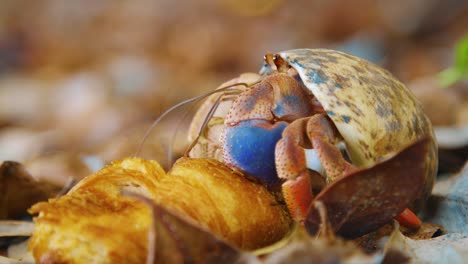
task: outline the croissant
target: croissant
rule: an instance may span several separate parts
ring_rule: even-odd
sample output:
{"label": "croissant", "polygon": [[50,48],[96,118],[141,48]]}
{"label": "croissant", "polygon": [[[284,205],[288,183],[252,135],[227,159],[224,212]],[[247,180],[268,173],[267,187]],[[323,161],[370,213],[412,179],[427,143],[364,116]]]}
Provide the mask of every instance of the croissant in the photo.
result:
{"label": "croissant", "polygon": [[65,196],[36,204],[29,211],[33,214],[39,214],[35,219],[36,227],[29,245],[36,261],[42,263],[144,263],[148,250],[148,230],[152,221],[148,207],[140,201],[120,194],[124,191],[144,195],[165,208],[189,218],[236,247],[248,250],[264,247],[275,242],[285,236],[290,229],[292,221],[284,206],[278,203],[273,195],[263,186],[244,178],[242,174],[233,171],[218,161],[207,159],[198,159],[180,158],[167,175],[157,162],[134,158],[130,158],[115,162],[81,181]]}

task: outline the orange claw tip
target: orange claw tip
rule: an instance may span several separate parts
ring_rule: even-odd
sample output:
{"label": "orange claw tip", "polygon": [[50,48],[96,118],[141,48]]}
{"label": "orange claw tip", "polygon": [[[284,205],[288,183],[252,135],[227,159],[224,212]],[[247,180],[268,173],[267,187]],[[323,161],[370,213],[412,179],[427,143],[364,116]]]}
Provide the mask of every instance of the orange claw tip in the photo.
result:
{"label": "orange claw tip", "polygon": [[293,219],[299,222],[303,222],[307,213],[309,207],[313,197],[311,187],[310,177],[306,174],[302,174],[302,175],[293,180],[289,180],[282,184],[282,189],[283,195],[289,210]]}
{"label": "orange claw tip", "polygon": [[414,229],[420,228],[421,224],[421,220],[409,209],[407,207],[404,211],[394,218],[402,225],[409,228]]}

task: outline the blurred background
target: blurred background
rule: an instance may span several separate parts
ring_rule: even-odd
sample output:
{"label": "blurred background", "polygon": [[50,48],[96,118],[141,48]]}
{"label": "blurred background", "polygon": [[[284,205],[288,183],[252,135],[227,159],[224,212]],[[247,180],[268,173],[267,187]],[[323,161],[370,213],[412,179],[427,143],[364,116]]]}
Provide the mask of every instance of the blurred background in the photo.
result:
{"label": "blurred background", "polygon": [[[342,50],[372,61],[389,70],[411,88],[423,103],[434,124],[439,127],[459,127],[468,125],[468,84],[464,82],[442,89],[437,80],[437,74],[454,63],[454,47],[457,41],[468,34],[468,0],[359,0],[355,1],[337,0],[180,0],[131,1],[97,0],[65,1],[61,0],[0,0],[0,160],[15,160],[25,163],[35,178],[48,177],[60,182],[67,176],[79,178],[89,173],[89,166],[100,160],[107,162],[133,155],[142,139],[145,131],[156,117],[173,104],[208,91],[244,72],[256,72],[260,68],[264,53],[297,48],[330,48]],[[144,146],[144,157],[165,160],[166,152],[172,138],[176,135],[175,141],[185,143],[184,124],[188,123],[185,113],[195,110],[189,107],[172,115],[169,123],[158,126]]]}

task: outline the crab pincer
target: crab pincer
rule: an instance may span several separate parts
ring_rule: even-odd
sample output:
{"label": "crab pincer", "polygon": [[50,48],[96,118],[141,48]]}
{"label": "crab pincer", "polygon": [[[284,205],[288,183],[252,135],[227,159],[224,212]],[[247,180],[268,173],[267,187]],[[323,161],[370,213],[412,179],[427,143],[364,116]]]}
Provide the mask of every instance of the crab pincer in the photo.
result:
{"label": "crab pincer", "polygon": [[327,183],[330,183],[346,174],[357,169],[343,157],[339,149],[334,145],[339,143],[339,134],[333,124],[325,114],[317,114],[310,117],[303,118],[296,120],[292,123],[283,131],[282,138],[278,141],[275,151],[275,162],[279,178],[286,180],[282,185],[282,191],[292,216],[298,221],[302,222],[306,215],[314,194],[318,193]]}

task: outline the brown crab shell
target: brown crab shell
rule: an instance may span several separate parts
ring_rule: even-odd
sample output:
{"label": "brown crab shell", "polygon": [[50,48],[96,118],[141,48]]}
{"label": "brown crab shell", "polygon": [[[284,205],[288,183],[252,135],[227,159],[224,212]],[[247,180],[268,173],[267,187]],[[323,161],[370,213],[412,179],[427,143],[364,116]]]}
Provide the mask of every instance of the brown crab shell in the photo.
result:
{"label": "brown crab shell", "polygon": [[297,71],[304,84],[314,95],[322,105],[344,139],[352,162],[359,167],[368,167],[380,161],[390,154],[398,152],[418,140],[428,136],[431,138],[429,154],[425,160],[426,179],[423,190],[422,198],[427,197],[431,192],[437,170],[437,148],[434,133],[430,120],[425,114],[421,105],[409,89],[389,72],[368,61],[359,58],[339,51],[323,49],[298,49],[281,52],[278,54],[293,68]]}

